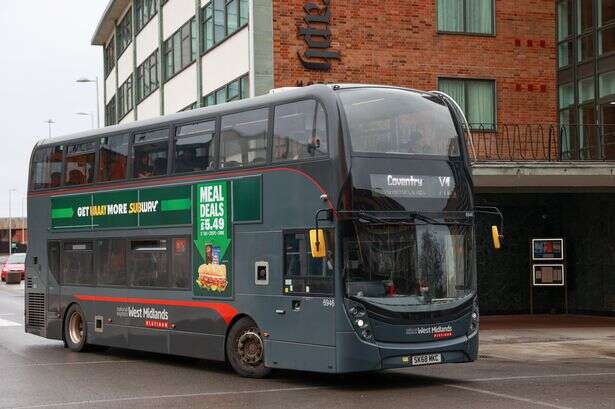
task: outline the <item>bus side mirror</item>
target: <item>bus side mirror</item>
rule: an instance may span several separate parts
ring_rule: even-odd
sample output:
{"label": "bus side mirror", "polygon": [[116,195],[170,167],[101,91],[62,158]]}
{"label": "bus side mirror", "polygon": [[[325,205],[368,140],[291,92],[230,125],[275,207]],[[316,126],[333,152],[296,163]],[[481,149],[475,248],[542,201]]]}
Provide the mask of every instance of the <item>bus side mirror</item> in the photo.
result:
{"label": "bus side mirror", "polygon": [[502,236],[501,236],[497,226],[493,225],[492,228],[492,237],[493,245],[496,250],[499,250],[501,247],[501,242]]}
{"label": "bus side mirror", "polygon": [[309,232],[311,250],[311,254],[313,258],[324,258],[326,254],[326,243],[323,229],[311,229]]}

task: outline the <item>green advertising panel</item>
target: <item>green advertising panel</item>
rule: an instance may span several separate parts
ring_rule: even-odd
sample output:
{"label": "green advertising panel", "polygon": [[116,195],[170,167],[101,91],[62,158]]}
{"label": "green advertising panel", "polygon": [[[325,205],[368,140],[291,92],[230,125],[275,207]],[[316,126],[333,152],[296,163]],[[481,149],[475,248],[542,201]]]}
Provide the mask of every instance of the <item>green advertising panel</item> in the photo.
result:
{"label": "green advertising panel", "polygon": [[194,228],[193,237],[194,241],[193,262],[193,295],[198,296],[205,296],[228,297],[232,296],[232,234],[230,198],[230,181],[214,181],[195,185],[193,193],[194,203]]}
{"label": "green advertising panel", "polygon": [[191,221],[191,186],[187,185],[182,186],[94,193],[93,194],[57,197],[51,198],[51,225],[54,230],[77,228],[97,229],[150,227],[180,225],[189,225]]}

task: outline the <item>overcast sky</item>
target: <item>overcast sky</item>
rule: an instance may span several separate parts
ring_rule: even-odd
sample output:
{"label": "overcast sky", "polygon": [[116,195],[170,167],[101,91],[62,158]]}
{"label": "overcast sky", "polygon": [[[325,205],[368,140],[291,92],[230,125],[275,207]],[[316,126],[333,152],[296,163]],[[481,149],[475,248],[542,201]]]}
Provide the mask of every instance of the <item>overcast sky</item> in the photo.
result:
{"label": "overcast sky", "polygon": [[26,196],[28,163],[32,148],[37,140],[48,137],[47,119],[53,119],[52,136],[64,135],[89,129],[91,125],[90,116],[77,116],[77,112],[92,112],[96,117],[95,84],[79,84],[74,81],[83,76],[91,78],[98,76],[102,85],[102,47],[90,45],[91,37],[109,0],[45,0],[25,1],[0,0],[0,37],[3,41],[0,59],[0,217],[8,216],[8,189],[16,189],[12,201],[13,215],[20,216],[22,198]]}

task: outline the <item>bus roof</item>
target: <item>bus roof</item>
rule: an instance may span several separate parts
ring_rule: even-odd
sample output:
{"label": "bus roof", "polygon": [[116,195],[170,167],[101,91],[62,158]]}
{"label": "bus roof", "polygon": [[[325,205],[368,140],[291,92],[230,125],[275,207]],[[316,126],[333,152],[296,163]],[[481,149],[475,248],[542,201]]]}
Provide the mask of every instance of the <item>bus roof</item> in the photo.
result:
{"label": "bus roof", "polygon": [[140,128],[166,124],[171,121],[185,121],[194,118],[200,118],[208,114],[213,116],[230,111],[240,111],[245,109],[256,108],[276,102],[282,99],[290,99],[313,96],[324,96],[337,89],[377,87],[402,89],[422,93],[426,92],[412,89],[387,85],[367,84],[316,84],[308,86],[289,89],[282,93],[267,94],[255,97],[202,108],[160,116],[149,119],[84,131],[72,134],[43,139],[38,141],[35,147],[56,145],[93,137],[97,137],[131,131]]}

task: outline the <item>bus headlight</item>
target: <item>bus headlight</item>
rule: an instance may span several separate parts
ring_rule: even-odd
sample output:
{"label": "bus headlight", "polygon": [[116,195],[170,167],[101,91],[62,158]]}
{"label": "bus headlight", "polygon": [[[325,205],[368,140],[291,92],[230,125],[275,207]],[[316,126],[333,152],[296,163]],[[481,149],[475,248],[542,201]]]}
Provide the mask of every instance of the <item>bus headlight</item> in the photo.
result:
{"label": "bus headlight", "polygon": [[354,328],[361,338],[369,342],[373,342],[374,338],[369,322],[366,309],[362,304],[349,300],[345,300],[346,308],[347,313]]}

